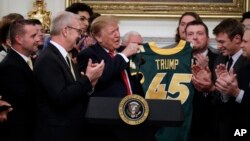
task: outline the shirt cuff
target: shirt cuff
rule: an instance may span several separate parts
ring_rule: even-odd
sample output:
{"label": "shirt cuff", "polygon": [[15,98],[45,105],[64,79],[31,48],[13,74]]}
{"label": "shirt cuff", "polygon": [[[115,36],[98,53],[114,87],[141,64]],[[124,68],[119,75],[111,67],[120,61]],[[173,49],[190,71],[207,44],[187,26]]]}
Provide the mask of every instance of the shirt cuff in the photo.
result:
{"label": "shirt cuff", "polygon": [[88,95],[91,96],[94,92],[95,88],[93,87],[91,91],[88,92]]}
{"label": "shirt cuff", "polygon": [[120,53],[117,53],[122,56],[126,63],[130,62],[129,61],[129,60],[124,54]]}
{"label": "shirt cuff", "polygon": [[244,95],[244,90],[240,90],[239,94],[238,95],[235,100],[237,103],[241,103],[242,99]]}
{"label": "shirt cuff", "polygon": [[223,103],[227,103],[229,100],[230,96],[225,94],[221,94],[221,99]]}

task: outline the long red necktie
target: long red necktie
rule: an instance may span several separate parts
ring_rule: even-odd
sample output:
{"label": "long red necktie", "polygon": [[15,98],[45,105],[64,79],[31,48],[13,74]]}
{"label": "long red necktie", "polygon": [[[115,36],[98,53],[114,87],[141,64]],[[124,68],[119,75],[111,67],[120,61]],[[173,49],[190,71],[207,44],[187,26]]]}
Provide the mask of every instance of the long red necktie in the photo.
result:
{"label": "long red necktie", "polygon": [[[121,72],[122,78],[126,87],[127,93],[127,95],[131,95],[132,93],[130,84],[128,78],[126,71],[127,70],[125,70]],[[115,55],[114,51],[109,51],[108,53],[112,59],[113,57],[114,59]]]}

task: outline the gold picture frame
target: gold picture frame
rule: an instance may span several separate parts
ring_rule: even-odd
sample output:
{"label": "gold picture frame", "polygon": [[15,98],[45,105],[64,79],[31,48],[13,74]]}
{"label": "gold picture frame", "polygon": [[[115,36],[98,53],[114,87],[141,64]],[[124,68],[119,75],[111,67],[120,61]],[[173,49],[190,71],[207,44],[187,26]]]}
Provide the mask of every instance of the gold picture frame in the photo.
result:
{"label": "gold picture frame", "polygon": [[103,14],[110,14],[118,16],[127,17],[180,17],[180,15],[187,11],[194,11],[198,13],[201,17],[210,18],[241,18],[242,14],[243,13],[249,10],[250,5],[248,0],[135,0],[120,0],[66,0],[65,3],[66,7],[75,2],[83,2],[91,6],[94,10],[96,12]]}

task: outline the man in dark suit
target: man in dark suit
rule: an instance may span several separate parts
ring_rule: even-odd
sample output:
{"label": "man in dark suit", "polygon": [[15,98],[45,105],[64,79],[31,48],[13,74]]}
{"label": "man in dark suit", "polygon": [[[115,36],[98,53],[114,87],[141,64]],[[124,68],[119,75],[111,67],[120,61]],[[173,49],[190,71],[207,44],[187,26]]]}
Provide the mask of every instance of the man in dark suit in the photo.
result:
{"label": "man in dark suit", "polygon": [[92,22],[90,31],[94,38],[97,42],[95,45],[80,52],[77,58],[78,66],[81,71],[85,71],[87,65],[86,61],[90,58],[95,62],[99,62],[104,59],[105,63],[105,66],[103,74],[97,84],[93,96],[106,97],[123,97],[129,94],[132,94],[133,92],[131,88],[132,87],[130,83],[128,83],[129,87],[124,83],[124,78],[121,73],[125,72],[127,81],[130,76],[129,69],[129,61],[128,57],[134,54],[136,54],[139,49],[138,45],[134,43],[130,43],[126,48],[120,48],[120,35],[117,18],[113,16],[99,16]]}
{"label": "man in dark suit", "polygon": [[21,20],[15,22],[11,24],[10,29],[10,36],[12,47],[8,54],[0,64],[0,87],[1,93],[3,100],[8,101],[12,106],[14,110],[8,115],[8,121],[2,126],[0,128],[3,128],[4,132],[0,132],[0,136],[4,138],[5,141],[33,141],[33,134],[35,122],[35,109],[36,111],[35,97],[38,92],[37,86],[34,80],[32,71],[27,62],[30,60],[30,55],[39,49],[37,48],[39,40],[38,32],[35,26],[31,21],[27,20]]}
{"label": "man in dark suit", "polygon": [[[215,34],[217,43],[218,43],[218,49],[220,50],[221,56],[218,57],[216,64],[225,64],[227,71],[232,71],[232,70],[238,75],[239,75],[242,68],[247,62],[247,60],[242,54],[241,44],[244,31],[243,25],[238,21],[235,19],[227,18],[229,19],[225,19],[214,28],[213,33]],[[217,133],[217,138],[221,141],[229,141],[234,139],[234,132],[233,125],[232,125],[235,120],[235,115],[236,117],[237,112],[234,112],[237,108],[238,107],[235,101],[235,97],[228,95],[221,91],[218,91],[221,93],[216,93],[217,97],[215,98],[216,112],[216,128],[215,132]],[[217,91],[219,90],[215,87]],[[218,76],[217,74],[217,78],[219,78]]]}
{"label": "man in dark suit", "polygon": [[[102,60],[105,62],[105,66],[103,74],[100,78],[96,85],[95,90],[92,96],[103,97],[125,97],[123,96],[134,94],[133,87],[130,82],[131,82],[129,68],[129,61],[128,57],[134,54],[136,54],[139,49],[138,45],[134,43],[130,43],[127,47],[123,48],[120,47],[120,35],[118,23],[116,17],[112,16],[99,16],[91,23],[90,31],[97,43],[93,46],[85,49],[80,52],[77,58],[78,66],[81,71],[85,71],[87,65],[86,60],[92,59],[96,64]],[[114,127],[109,125],[108,126],[102,127],[95,126],[94,130],[95,130],[97,134],[102,136],[102,138],[113,140],[118,140],[117,136],[115,136],[114,131],[120,131],[117,129],[111,129]],[[128,80],[127,83],[126,85],[125,80]],[[126,78],[124,78],[124,73]]]}
{"label": "man in dark suit", "polygon": [[[210,102],[212,97],[209,93],[209,90],[199,89],[199,87],[195,88],[195,92],[193,100],[193,112],[192,129],[191,133],[192,137],[192,140],[198,140],[209,141],[213,138],[212,137],[211,131],[213,131],[213,124],[211,124],[213,121],[212,115],[214,115],[213,111],[213,107],[211,106],[211,102]],[[200,21],[193,21],[189,23],[188,23],[186,27],[186,40],[192,43],[193,47],[194,64],[204,66],[202,67],[207,67],[211,70],[214,69],[214,62],[217,56],[218,55],[214,53],[208,48],[209,42],[209,35],[207,26],[202,22]],[[193,77],[193,78],[193,83],[195,87],[196,81],[195,77]]]}
{"label": "man in dark suit", "polygon": [[[229,18],[225,19],[214,28],[213,33],[215,34],[217,43],[218,43],[218,47],[220,54],[214,63],[216,67],[219,64],[224,64],[225,68],[227,67],[227,71],[233,70],[238,76],[242,67],[247,63],[247,59],[242,55],[242,51],[240,46],[242,41],[242,38],[244,31],[242,24],[238,21],[234,19]],[[213,97],[212,99],[212,103],[215,107],[215,123],[214,121],[215,128],[214,132],[215,140],[224,141],[229,141],[233,139],[232,127],[232,123],[236,114],[237,113],[233,112],[236,108],[235,101],[235,97],[225,94],[221,91],[217,92],[217,87],[213,84],[216,82],[210,80],[211,72],[209,73],[201,73],[197,78],[205,80],[203,84],[207,83],[207,87],[210,91]],[[217,74],[215,80],[218,78]]]}
{"label": "man in dark suit", "polygon": [[[250,120],[249,122],[250,117],[250,113],[249,109],[250,103],[250,74],[249,76],[250,68],[250,60],[248,60],[246,64],[239,70],[237,75],[232,71],[231,70],[228,74],[225,66],[221,66],[217,68],[218,78],[216,82],[216,86],[217,90],[224,94],[234,98],[234,109],[231,109],[233,113],[232,128],[234,134],[236,129],[246,129],[248,132],[250,129]],[[250,28],[246,26],[246,28],[241,45],[241,46],[243,50],[243,54],[241,54],[249,59],[250,59]],[[249,134],[247,134],[243,136],[245,140],[249,140],[250,138]],[[235,137],[235,140],[239,140],[243,138],[237,137],[239,138]]]}
{"label": "man in dark suit", "polygon": [[68,56],[68,52],[72,49],[81,33],[80,22],[80,18],[78,15],[65,11],[58,14],[53,20],[51,34],[51,40],[49,45],[38,57],[35,63],[34,72],[35,77],[41,89],[42,93],[38,97],[38,119],[36,133],[36,141],[82,141],[86,135],[86,131],[84,131],[84,116],[89,95],[93,91],[98,79],[102,74],[104,66],[104,61],[100,61],[100,63],[92,63],[91,59],[87,60],[87,67],[84,75],[80,76],[80,73],[76,70],[72,61]]}

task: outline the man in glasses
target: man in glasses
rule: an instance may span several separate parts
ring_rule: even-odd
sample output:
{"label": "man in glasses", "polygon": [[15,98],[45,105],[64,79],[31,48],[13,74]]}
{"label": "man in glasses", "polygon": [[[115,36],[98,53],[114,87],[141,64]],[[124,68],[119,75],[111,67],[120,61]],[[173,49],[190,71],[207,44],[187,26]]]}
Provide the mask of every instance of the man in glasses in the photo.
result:
{"label": "man in glasses", "polygon": [[34,69],[34,74],[42,92],[38,97],[38,123],[36,133],[36,141],[82,141],[84,136],[86,136],[86,132],[84,130],[84,113],[89,95],[90,95],[103,71],[104,67],[104,61],[100,61],[100,63],[92,63],[91,58],[87,62],[87,67],[84,75],[80,76],[80,74],[75,67],[69,55],[69,51],[71,51],[76,43],[77,38],[79,38],[81,30],[80,19],[78,15],[65,11],[59,14],[52,20],[51,38],[49,46],[41,52],[36,61]]}
{"label": "man in glasses", "polygon": [[[93,12],[92,8],[88,5],[84,3],[80,2],[78,3],[74,3],[70,5],[70,6],[65,9],[65,11],[70,12],[76,14],[80,16],[80,26],[82,26],[78,29],[81,29],[81,33],[77,41],[77,43],[72,50],[71,52],[70,50],[70,54],[72,58],[74,63],[76,63],[76,57],[79,51],[83,48],[88,47],[93,44],[92,38],[90,39],[87,35],[87,28],[88,30],[90,23],[89,25],[89,20]],[[45,48],[47,47],[49,43],[50,37],[47,37],[45,40]]]}

